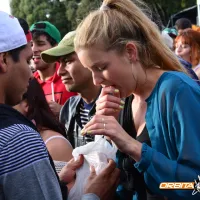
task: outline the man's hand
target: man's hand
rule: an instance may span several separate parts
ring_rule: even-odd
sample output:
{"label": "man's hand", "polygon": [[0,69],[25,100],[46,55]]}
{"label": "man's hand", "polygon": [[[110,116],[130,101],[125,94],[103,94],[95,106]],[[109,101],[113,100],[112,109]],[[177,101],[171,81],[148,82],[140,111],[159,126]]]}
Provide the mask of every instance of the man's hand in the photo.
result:
{"label": "man's hand", "polygon": [[117,185],[118,187],[119,180],[120,170],[116,168],[116,165],[114,161],[113,160],[109,160],[108,166],[98,175],[97,176],[94,167],[91,167],[91,172],[90,176],[89,176],[86,184],[84,193],[86,194],[89,193],[93,193],[97,195],[101,200],[111,200],[115,193]]}
{"label": "man's hand", "polygon": [[51,110],[54,114],[55,116],[59,116],[60,111],[62,107],[63,106],[57,103],[58,102],[51,101],[49,102],[48,103]]}
{"label": "man's hand", "polygon": [[59,177],[60,181],[61,181],[65,183],[70,183],[74,181],[75,180],[76,170],[80,168],[83,165],[84,159],[83,155],[80,155],[78,159],[75,162],[74,158],[72,159],[64,166],[59,174]]}

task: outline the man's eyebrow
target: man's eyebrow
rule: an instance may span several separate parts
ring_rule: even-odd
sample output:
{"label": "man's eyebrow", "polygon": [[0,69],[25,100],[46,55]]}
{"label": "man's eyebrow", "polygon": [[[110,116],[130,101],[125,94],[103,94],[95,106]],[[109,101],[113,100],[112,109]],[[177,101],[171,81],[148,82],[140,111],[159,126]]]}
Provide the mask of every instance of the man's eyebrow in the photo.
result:
{"label": "man's eyebrow", "polygon": [[43,40],[38,39],[33,41],[33,42],[39,43],[43,43],[44,42],[45,44],[45,41]]}

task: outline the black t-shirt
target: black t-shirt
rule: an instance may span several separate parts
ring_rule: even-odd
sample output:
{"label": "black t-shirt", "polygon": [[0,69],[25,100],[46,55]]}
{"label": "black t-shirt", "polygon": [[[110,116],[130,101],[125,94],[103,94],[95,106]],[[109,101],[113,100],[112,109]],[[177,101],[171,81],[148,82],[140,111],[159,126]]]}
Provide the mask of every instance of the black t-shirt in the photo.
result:
{"label": "black t-shirt", "polygon": [[[137,192],[138,198],[138,200],[164,200],[164,197],[153,195],[148,189],[144,181],[144,179],[143,174],[139,173],[139,172],[134,166],[135,161],[129,156],[123,153],[119,152],[118,153],[118,166],[121,170],[122,176],[120,184],[129,192],[133,194],[130,195],[130,200],[132,200],[131,197],[134,193],[135,192]],[[133,95],[131,95],[131,96],[125,99],[125,105],[124,109],[120,112],[119,122],[127,133],[132,137],[142,143],[146,143],[147,145],[151,146],[151,143],[146,125],[144,128],[141,134],[137,137],[135,136],[137,135],[133,120],[132,111],[132,107]]]}

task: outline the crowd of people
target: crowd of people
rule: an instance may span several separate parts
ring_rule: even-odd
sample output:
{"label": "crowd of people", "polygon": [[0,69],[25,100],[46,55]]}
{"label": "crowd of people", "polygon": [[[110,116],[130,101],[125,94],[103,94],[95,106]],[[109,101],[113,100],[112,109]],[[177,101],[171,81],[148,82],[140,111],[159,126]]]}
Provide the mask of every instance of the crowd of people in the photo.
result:
{"label": "crowd of people", "polygon": [[194,185],[195,195],[192,195],[192,190],[163,190],[159,187],[162,182],[194,182],[200,174],[200,139],[198,117],[200,113],[200,45],[200,33],[198,29],[194,30],[190,21],[184,18],[177,20],[175,28],[167,28],[160,32],[155,23],[143,12],[141,8],[130,0],[104,0],[100,8],[92,12],[78,25],[77,29],[67,33],[62,39],[59,31],[54,25],[47,21],[38,21],[29,27],[25,20],[0,11],[0,185],[0,199],[25,200],[45,199],[66,200],[76,180],[76,171],[80,169],[86,161],[83,154],[78,159],[74,159],[72,155],[73,149],[83,146],[95,141],[97,137],[105,137],[108,144],[117,146],[116,160],[108,160],[107,166],[97,175],[94,166],[90,166],[90,176],[85,178],[85,187],[81,200],[168,200],[199,199],[200,195]]}

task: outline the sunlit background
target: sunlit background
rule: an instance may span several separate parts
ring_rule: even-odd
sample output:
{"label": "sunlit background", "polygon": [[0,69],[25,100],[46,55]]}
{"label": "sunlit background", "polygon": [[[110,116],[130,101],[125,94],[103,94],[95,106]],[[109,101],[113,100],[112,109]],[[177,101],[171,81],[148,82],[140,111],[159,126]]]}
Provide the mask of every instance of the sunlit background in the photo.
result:
{"label": "sunlit background", "polygon": [[10,0],[0,0],[0,10],[3,11],[7,12],[7,13],[11,14],[10,5],[9,6]]}

